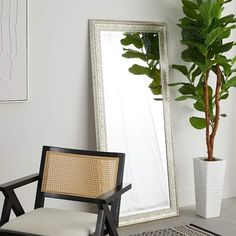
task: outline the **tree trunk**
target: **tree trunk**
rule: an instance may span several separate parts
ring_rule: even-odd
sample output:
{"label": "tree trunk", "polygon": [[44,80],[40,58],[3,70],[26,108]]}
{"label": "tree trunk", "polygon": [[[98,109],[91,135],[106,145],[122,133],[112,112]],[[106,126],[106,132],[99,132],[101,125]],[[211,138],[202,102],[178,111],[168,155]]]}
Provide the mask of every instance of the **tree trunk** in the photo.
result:
{"label": "tree trunk", "polygon": [[206,73],[204,81],[204,95],[205,111],[206,128],[206,140],[207,148],[208,160],[210,160],[212,156],[212,152],[210,138],[210,120],[209,103],[209,98],[208,85],[209,73],[209,69]]}
{"label": "tree trunk", "polygon": [[[212,124],[210,124],[210,116],[209,101],[208,83],[209,75],[209,71],[207,71],[204,82],[204,97],[205,109],[206,129],[206,136],[207,152],[208,156],[207,160],[209,161],[213,161],[214,159],[213,155],[214,151],[214,142],[217,130],[219,125],[220,109],[220,103],[219,105],[220,99],[220,94],[221,80],[222,74],[220,68],[220,67],[217,63],[216,68],[216,77],[217,77],[214,101],[215,105],[215,115]],[[210,135],[210,132],[210,125],[212,126],[212,131]]]}
{"label": "tree trunk", "polygon": [[[220,100],[220,96],[221,78],[221,71],[219,66],[217,63],[216,68],[216,74],[217,78],[215,94],[215,109],[214,126],[213,124],[212,132],[210,136],[210,145],[212,150],[214,149],[214,141],[219,124],[220,112],[220,106],[219,102]],[[211,160],[213,160],[213,151],[212,151],[212,155]]]}

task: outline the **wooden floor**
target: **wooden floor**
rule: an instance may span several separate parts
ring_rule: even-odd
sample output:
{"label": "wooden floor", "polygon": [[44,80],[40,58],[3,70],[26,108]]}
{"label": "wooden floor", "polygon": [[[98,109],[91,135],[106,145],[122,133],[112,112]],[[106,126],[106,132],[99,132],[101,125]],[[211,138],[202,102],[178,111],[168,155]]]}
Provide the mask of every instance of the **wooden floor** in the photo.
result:
{"label": "wooden floor", "polygon": [[214,232],[223,236],[236,236],[236,198],[229,199],[223,200],[222,205],[221,216],[216,218],[206,219],[196,216],[195,211],[193,206],[180,209],[180,214],[178,217],[174,217],[166,219],[154,221],[146,223],[123,227],[119,229],[119,236],[127,236],[136,233],[141,233],[145,231],[150,231],[164,228],[172,226],[177,226],[192,223],[209,230]]}

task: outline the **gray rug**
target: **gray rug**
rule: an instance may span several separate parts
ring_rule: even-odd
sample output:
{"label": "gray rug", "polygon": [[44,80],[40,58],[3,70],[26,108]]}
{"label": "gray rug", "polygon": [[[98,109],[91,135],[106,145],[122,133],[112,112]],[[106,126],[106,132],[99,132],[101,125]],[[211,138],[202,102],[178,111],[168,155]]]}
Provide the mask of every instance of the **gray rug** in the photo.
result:
{"label": "gray rug", "polygon": [[169,228],[155,231],[145,232],[138,234],[134,234],[128,236],[221,236],[221,235],[211,232],[198,226],[191,224],[187,225],[185,225],[177,227]]}

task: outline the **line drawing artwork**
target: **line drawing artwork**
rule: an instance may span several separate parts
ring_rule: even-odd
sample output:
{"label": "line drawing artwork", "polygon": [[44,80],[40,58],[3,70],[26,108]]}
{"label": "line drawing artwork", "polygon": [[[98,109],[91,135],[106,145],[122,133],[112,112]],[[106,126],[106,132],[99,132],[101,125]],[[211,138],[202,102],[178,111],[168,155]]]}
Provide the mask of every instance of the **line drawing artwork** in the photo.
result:
{"label": "line drawing artwork", "polygon": [[9,82],[12,80],[13,60],[17,55],[17,34],[18,12],[18,0],[0,0],[0,81],[5,82]]}
{"label": "line drawing artwork", "polygon": [[21,102],[28,101],[29,95],[28,70],[28,0],[0,0],[0,103],[17,102]]}

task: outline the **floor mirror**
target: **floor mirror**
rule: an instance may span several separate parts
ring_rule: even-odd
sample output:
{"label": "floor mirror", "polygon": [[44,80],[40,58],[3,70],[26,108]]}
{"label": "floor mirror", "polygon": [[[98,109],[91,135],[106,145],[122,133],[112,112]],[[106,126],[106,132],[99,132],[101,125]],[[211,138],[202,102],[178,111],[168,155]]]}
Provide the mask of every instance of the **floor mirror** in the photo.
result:
{"label": "floor mirror", "polygon": [[166,25],[161,23],[94,20],[89,20],[91,53],[96,132],[97,148],[104,151],[117,151],[126,153],[126,158],[124,178],[124,182],[132,183],[132,190],[123,197],[121,203],[120,226],[135,224],[178,215],[172,142],[170,103],[170,98],[168,84],[168,71]]}

